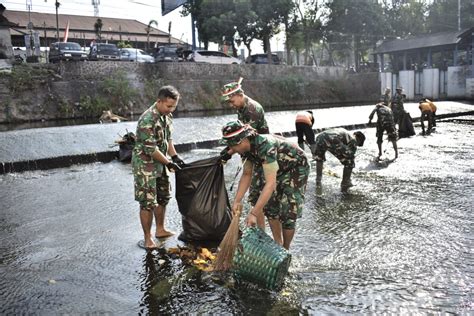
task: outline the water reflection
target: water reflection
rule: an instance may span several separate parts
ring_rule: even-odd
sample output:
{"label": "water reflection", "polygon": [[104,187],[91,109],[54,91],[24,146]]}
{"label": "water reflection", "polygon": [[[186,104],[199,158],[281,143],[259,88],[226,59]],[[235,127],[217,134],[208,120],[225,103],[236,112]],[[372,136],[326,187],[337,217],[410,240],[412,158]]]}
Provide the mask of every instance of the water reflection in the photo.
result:
{"label": "water reflection", "polygon": [[[400,158],[384,166],[377,165],[372,160],[377,151],[374,129],[366,130],[366,145],[358,150],[353,179],[355,185],[346,195],[340,192],[342,165],[328,154],[321,188],[316,188],[314,167],[311,171],[302,219],[297,223],[297,230],[291,251],[293,256],[289,274],[281,291],[272,292],[244,283],[236,283],[229,276],[203,272],[182,264],[181,260],[160,252],[146,253],[135,245],[141,237],[137,206],[133,198],[133,181],[129,165],[117,163],[83,165],[70,168],[2,175],[0,179],[0,200],[2,212],[0,218],[0,284],[1,314],[71,314],[94,313],[127,314],[303,314],[468,314],[473,308],[472,292],[474,259],[472,252],[474,244],[472,204],[474,189],[472,158],[474,147],[472,142],[473,126],[439,122],[438,131],[429,137],[418,136],[400,140]],[[171,199],[167,213],[168,227],[178,233],[181,229],[181,218],[177,210],[176,200]],[[217,155],[220,149],[190,151],[182,154],[186,162]],[[235,156],[225,166],[226,184],[230,187],[239,163]]]}

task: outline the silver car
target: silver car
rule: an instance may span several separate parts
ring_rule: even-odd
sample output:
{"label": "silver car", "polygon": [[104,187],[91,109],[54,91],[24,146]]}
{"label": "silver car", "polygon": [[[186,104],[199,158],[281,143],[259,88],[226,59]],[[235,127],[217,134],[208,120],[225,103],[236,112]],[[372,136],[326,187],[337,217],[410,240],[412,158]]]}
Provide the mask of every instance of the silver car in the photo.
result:
{"label": "silver car", "polygon": [[192,53],[188,55],[187,60],[190,61],[201,63],[224,64],[241,64],[242,62],[240,59],[230,56],[222,52],[218,51],[197,50],[192,52]]}
{"label": "silver car", "polygon": [[129,61],[143,63],[154,63],[155,61],[153,57],[144,51],[140,49],[132,48],[124,48],[120,49],[120,60],[125,61]]}

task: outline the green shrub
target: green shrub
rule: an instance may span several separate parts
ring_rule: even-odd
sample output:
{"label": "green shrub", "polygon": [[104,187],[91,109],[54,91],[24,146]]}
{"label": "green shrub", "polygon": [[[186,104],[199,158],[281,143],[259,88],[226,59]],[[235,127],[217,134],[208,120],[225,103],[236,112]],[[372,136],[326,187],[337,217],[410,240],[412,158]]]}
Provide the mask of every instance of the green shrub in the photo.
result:
{"label": "green shrub", "polygon": [[274,79],[270,82],[274,91],[283,96],[288,100],[289,98],[294,99],[300,99],[304,97],[307,84],[303,78],[298,76],[285,76],[287,77],[282,77]]}

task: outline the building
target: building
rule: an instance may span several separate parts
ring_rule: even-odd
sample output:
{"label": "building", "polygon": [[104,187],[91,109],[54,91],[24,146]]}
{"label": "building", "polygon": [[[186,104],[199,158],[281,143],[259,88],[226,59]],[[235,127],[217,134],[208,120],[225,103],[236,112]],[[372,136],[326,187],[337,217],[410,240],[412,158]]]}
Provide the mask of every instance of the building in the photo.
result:
{"label": "building", "polygon": [[380,65],[381,77],[381,92],[386,87],[391,87],[394,92],[396,86],[402,86],[408,98],[412,100],[427,97],[435,99],[455,99],[474,98],[474,65],[473,61],[474,27],[459,31],[443,32],[382,42],[376,49],[374,53]]}
{"label": "building", "polygon": [[10,27],[12,47],[25,47],[25,35],[30,35],[39,34],[40,47],[47,47],[53,42],[58,41],[58,32],[59,34],[59,42],[63,40],[66,31],[67,25],[69,25],[68,36],[68,41],[76,42],[85,47],[89,47],[91,41],[94,40],[116,44],[121,41],[126,42],[137,48],[148,50],[153,50],[154,47],[166,45],[170,45],[188,47],[189,45],[179,39],[173,37],[168,33],[135,20],[115,18],[101,18],[102,26],[99,32],[96,32],[97,17],[73,15],[41,13],[36,12],[16,11],[5,10],[2,16],[15,25]]}

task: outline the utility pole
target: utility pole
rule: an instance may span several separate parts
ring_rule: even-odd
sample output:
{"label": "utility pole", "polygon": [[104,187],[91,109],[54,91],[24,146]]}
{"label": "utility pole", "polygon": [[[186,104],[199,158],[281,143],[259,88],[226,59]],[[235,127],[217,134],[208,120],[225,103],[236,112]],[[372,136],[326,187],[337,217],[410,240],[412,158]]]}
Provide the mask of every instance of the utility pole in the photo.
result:
{"label": "utility pole", "polygon": [[92,4],[94,7],[94,17],[99,17],[99,10],[100,0],[92,0]]}
{"label": "utility pole", "polygon": [[458,0],[458,31],[462,30],[461,29],[461,0]]}
{"label": "utility pole", "polygon": [[57,1],[59,0],[55,0],[56,16],[56,37],[58,42],[59,40],[59,24],[58,13],[58,9],[60,5],[61,4]]}

